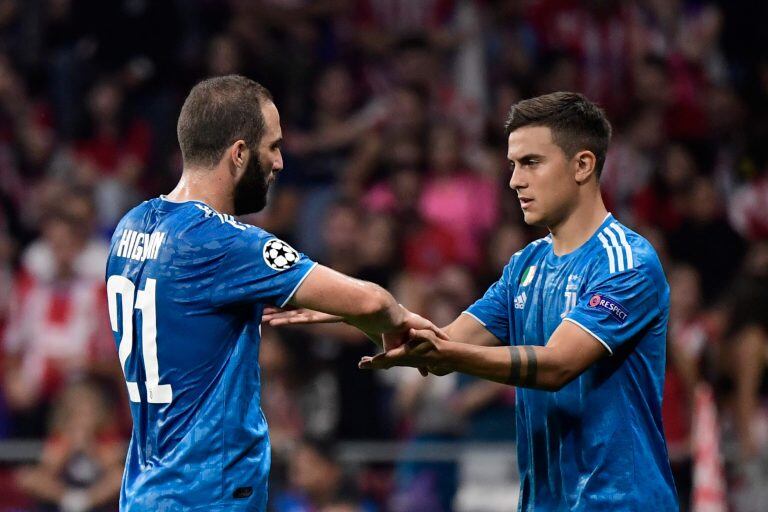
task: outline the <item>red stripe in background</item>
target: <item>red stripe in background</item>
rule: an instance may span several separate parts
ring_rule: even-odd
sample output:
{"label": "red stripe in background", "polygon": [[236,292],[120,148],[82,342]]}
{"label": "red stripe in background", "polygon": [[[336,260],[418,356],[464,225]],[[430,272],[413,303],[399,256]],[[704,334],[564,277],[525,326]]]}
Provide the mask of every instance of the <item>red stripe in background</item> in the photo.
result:
{"label": "red stripe in background", "polygon": [[48,308],[48,320],[50,323],[59,325],[64,324],[70,319],[72,307],[71,300],[69,291],[60,290],[52,293]]}

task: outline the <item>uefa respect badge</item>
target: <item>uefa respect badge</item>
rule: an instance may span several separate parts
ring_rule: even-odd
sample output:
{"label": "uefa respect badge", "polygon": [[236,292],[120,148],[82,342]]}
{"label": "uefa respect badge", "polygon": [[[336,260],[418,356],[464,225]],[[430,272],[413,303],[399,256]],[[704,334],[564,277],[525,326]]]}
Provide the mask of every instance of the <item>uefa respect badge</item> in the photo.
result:
{"label": "uefa respect badge", "polygon": [[622,305],[608,296],[596,293],[588,300],[588,307],[593,308],[604,309],[610,313],[612,317],[620,323],[624,323],[628,317],[628,312]]}

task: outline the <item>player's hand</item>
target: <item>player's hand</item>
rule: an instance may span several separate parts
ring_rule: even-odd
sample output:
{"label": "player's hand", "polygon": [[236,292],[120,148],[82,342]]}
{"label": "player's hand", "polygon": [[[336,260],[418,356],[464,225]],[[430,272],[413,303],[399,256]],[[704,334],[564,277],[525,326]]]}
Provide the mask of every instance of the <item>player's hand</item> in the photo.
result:
{"label": "player's hand", "polygon": [[367,356],[363,357],[358,365],[360,369],[388,369],[395,366],[415,367],[422,369],[429,369],[431,373],[440,375],[448,373],[452,370],[442,358],[442,352],[445,343],[448,343],[447,338],[439,337],[435,331],[427,329],[409,329],[409,341],[395,348],[388,350],[373,357]]}
{"label": "player's hand", "polygon": [[398,347],[408,342],[411,338],[411,332],[414,330],[426,330],[430,331],[443,340],[448,340],[447,334],[430,321],[415,313],[409,311],[401,305],[405,315],[401,328],[382,334],[383,344],[385,351]]}
{"label": "player's hand", "polygon": [[323,323],[334,323],[344,321],[341,317],[303,308],[296,308],[288,307],[284,308],[272,307],[265,307],[262,318],[262,322],[274,327],[278,326]]}

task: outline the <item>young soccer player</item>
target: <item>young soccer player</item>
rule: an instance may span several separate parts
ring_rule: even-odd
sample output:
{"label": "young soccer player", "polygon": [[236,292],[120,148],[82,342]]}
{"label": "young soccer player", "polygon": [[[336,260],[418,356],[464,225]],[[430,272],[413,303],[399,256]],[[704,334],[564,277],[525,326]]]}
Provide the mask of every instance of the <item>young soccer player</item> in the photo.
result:
{"label": "young soccer player", "polygon": [[[451,341],[442,340],[423,330],[413,330],[409,343],[362,361],[360,367],[378,369],[399,366],[427,367],[436,374],[457,371],[520,387],[517,394],[517,445],[521,480],[520,511],[577,511],[678,510],[678,505],[661,424],[661,410],[669,297],[668,286],[655,250],[646,239],[622,225],[605,209],[600,193],[599,180],[612,130],[602,111],[579,94],[559,92],[522,101],[512,106],[506,125],[511,176],[510,187],[517,193],[526,223],[547,227],[550,233],[514,254],[498,282],[444,330]],[[271,312],[267,319],[274,325],[331,320],[328,316],[309,311]]]}
{"label": "young soccer player", "polygon": [[389,293],[372,283],[355,280],[313,262],[281,240],[256,227],[238,222],[232,215],[256,212],[265,206],[268,187],[282,169],[280,117],[267,89],[239,75],[204,80],[192,89],[182,108],[176,128],[184,162],[182,178],[172,193],[140,204],[122,219],[113,236],[106,274],[110,318],[126,380],[134,424],[122,483],[121,511],[265,511],[270,452],[266,421],[261,410],[258,360],[262,311],[266,305],[298,305],[338,315],[389,347],[404,341],[409,328],[436,329],[431,323],[401,308]]}

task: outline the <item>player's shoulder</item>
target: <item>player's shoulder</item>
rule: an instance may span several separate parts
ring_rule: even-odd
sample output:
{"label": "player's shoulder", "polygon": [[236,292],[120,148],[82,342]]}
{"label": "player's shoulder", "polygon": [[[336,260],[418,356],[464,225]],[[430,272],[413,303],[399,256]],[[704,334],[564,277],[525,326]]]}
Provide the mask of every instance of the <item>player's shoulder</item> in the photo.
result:
{"label": "player's shoulder", "polygon": [[190,202],[188,207],[186,213],[190,218],[189,226],[196,228],[195,233],[199,236],[218,238],[222,237],[235,239],[242,238],[247,238],[258,235],[259,228],[255,226],[238,221],[234,216],[219,212],[213,208],[201,202]]}
{"label": "player's shoulder", "polygon": [[621,223],[611,216],[601,227],[596,234],[597,240],[593,247],[592,253],[593,267],[596,272],[605,275],[629,273],[647,277],[656,280],[663,280],[663,272],[661,263],[655,248],[645,237]]}
{"label": "player's shoulder", "polygon": [[543,255],[548,251],[551,250],[552,238],[551,234],[532,241],[515,253],[513,255],[510,260],[510,263],[514,263],[518,261],[527,261]]}
{"label": "player's shoulder", "polygon": [[226,251],[230,260],[238,260],[251,261],[255,253],[261,255],[266,263],[275,270],[285,270],[300,260],[300,254],[287,243],[271,233],[258,226],[240,222],[230,215],[222,214],[203,204],[198,203],[194,206],[200,211],[203,217],[203,225],[200,230],[202,233],[215,232],[212,236],[206,236],[206,240],[213,240],[215,245]]}
{"label": "player's shoulder", "polygon": [[531,266],[536,266],[538,261],[544,257],[551,248],[552,239],[550,234],[547,236],[534,240],[513,254],[503,271],[507,279],[511,281],[516,281],[515,276],[523,272]]}
{"label": "player's shoulder", "polygon": [[118,241],[126,230],[141,230],[143,221],[146,218],[147,212],[153,209],[152,200],[146,200],[135,206],[125,213],[116,226],[113,232],[111,240],[113,244]]}

